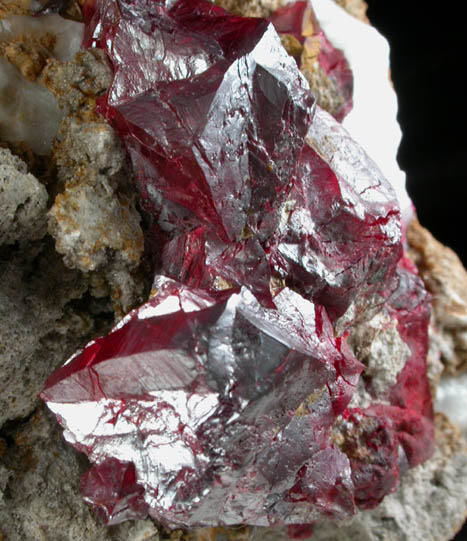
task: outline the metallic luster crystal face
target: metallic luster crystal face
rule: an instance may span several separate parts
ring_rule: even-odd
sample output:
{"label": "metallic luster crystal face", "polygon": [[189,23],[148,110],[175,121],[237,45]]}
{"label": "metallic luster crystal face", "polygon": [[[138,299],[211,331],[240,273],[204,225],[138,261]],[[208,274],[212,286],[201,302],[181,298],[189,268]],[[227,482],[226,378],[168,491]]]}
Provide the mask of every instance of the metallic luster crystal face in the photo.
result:
{"label": "metallic luster crystal face", "polygon": [[179,1],[167,10],[161,2],[119,2],[109,23],[107,12],[112,2],[101,2],[102,19],[97,28],[115,70],[114,79],[102,111],[114,121],[128,148],[143,192],[151,199],[151,186],[172,202],[189,207],[200,221],[215,225],[220,235],[230,240],[238,240],[247,229],[256,231],[267,213],[287,187],[311,120],[313,99],[304,78],[283,48],[274,28],[264,20],[233,17],[208,3]]}
{"label": "metallic luster crystal face", "polygon": [[[424,460],[432,450],[432,410],[425,365],[430,300],[402,253],[399,213],[395,194],[376,166],[332,117],[316,107],[294,59],[286,54],[272,25],[263,20],[234,17],[204,1],[97,0],[85,3],[86,45],[105,48],[114,71],[113,85],[98,107],[123,139],[133,164],[136,183],[149,220],[148,241],[159,264],[150,301],[126,316],[109,335],[93,341],[50,377],[42,396],[63,426],[66,440],[89,457],[94,466],[83,478],[83,495],[110,524],[148,514],[166,526],[306,524],[324,517],[346,518],[360,508],[375,507],[388,492],[396,489],[400,473]],[[368,309],[382,309],[404,347],[406,363],[378,396],[369,378],[359,378],[364,367],[347,347],[346,337],[353,324]],[[370,397],[366,405],[349,404],[359,384]]]}
{"label": "metallic luster crystal face", "polygon": [[[319,515],[309,479],[318,478],[323,491],[332,491],[337,480],[342,505],[335,505],[334,516],[343,516],[354,508],[348,456],[333,447],[329,436],[334,417],[343,411],[353,391],[362,367],[350,354],[342,349],[323,308],[313,304],[286,288],[274,298],[275,308],[265,309],[247,289],[215,298],[168,279],[158,278],[158,292],[144,307],[129,314],[111,334],[92,343],[52,377],[43,393],[49,407],[66,424],[65,439],[87,453],[96,468],[84,481],[85,498],[99,507],[110,523],[148,511],[156,519],[172,527],[224,523],[272,524],[277,521],[302,522],[304,516]],[[103,487],[127,473],[130,463],[134,469],[124,500],[126,512],[122,512],[122,505],[110,506]],[[331,473],[322,478],[320,471],[324,467],[329,469],[334,462]]]}

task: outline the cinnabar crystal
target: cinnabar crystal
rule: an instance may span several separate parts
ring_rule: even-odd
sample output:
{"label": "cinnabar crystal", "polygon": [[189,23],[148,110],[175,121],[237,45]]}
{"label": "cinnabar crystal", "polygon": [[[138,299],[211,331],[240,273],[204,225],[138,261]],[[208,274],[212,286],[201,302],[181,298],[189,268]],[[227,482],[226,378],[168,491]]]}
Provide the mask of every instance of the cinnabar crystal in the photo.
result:
{"label": "cinnabar crystal", "polygon": [[[127,315],[109,335],[89,343],[49,379],[42,396],[65,429],[65,438],[95,464],[83,480],[83,494],[109,524],[148,514],[170,528],[209,525],[305,525],[324,517],[343,518],[378,504],[386,494],[396,489],[400,475],[429,456],[433,440],[431,399],[426,374],[427,331],[430,307],[427,292],[402,255],[400,217],[395,195],[377,167],[331,116],[314,106],[310,91],[294,60],[286,54],[272,25],[265,20],[236,17],[204,1],[96,0],[83,6],[87,22],[85,45],[105,48],[114,72],[113,84],[98,108],[120,135],[129,153],[142,204],[151,222],[148,234],[159,264],[150,301]],[[345,339],[356,317],[384,306],[411,353],[394,386],[367,408],[348,407],[364,367],[351,353]],[[312,531],[298,526],[289,532]]]}

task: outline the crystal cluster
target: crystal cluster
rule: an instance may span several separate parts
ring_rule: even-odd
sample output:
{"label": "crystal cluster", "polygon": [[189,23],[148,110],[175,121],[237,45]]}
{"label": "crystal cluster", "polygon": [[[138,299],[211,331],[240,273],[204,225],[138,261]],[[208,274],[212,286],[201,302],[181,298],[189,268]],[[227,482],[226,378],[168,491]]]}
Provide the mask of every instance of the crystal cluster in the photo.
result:
{"label": "crystal cluster", "polygon": [[[402,253],[399,213],[395,195],[375,165],[332,117],[317,107],[295,60],[286,53],[271,22],[233,16],[205,1],[99,0],[85,4],[86,45],[105,49],[113,69],[113,83],[98,108],[121,136],[130,157],[139,193],[149,220],[148,243],[158,268],[149,302],[127,315],[108,336],[94,340],[49,378],[42,396],[64,427],[66,439],[95,464],[83,480],[83,495],[110,524],[147,515],[168,526],[306,524],[324,517],[345,518],[360,508],[372,508],[397,487],[399,475],[429,456],[432,444],[432,408],[426,373],[427,329],[430,311],[428,295]],[[369,309],[386,311],[410,353],[394,384],[379,397],[345,341],[356,319],[365,318]],[[370,405],[349,403],[360,384],[374,400]]]}

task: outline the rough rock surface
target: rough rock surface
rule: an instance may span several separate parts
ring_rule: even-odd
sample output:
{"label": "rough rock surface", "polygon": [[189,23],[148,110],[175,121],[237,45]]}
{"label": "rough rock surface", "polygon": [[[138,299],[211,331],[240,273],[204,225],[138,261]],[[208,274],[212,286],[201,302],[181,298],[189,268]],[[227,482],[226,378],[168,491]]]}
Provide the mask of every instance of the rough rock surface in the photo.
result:
{"label": "rough rock surface", "polygon": [[110,84],[111,80],[111,71],[106,61],[104,53],[97,49],[77,52],[73,59],[68,62],[61,62],[57,60],[50,60],[47,65],[42,75],[42,80],[47,88],[54,94],[62,110],[70,114],[71,113],[85,120],[97,120],[94,110],[96,97],[103,94]]}
{"label": "rough rock surface", "polygon": [[[107,125],[96,121],[93,109],[96,96],[105,89],[108,66],[99,61],[99,55],[80,53],[70,62],[59,60],[68,56],[59,52],[44,66],[40,61],[41,77],[52,86],[54,81],[65,113],[77,113],[76,118],[66,119],[52,157],[38,157],[35,151],[42,153],[55,135],[61,116],[52,93],[41,85],[29,81],[21,72],[21,66],[35,66],[28,61],[39,58],[43,45],[40,40],[30,40],[22,56],[8,46],[22,42],[16,33],[29,28],[20,20],[3,19],[0,23],[0,41],[11,53],[0,60],[0,69],[13,76],[0,79],[1,110],[0,194],[0,424],[29,415],[37,405],[37,396],[48,374],[70,354],[94,335],[104,332],[114,316],[109,296],[118,315],[141,298],[144,282],[137,269],[142,250],[142,235],[130,185],[131,178],[125,165],[125,157],[119,143]],[[35,18],[31,27],[38,36],[46,35],[40,24],[52,21],[58,33],[69,26],[57,16]],[[63,223],[52,218],[54,212],[47,214],[58,193],[62,205],[53,206],[59,215],[65,201],[70,211]],[[16,141],[22,140],[26,132],[40,143],[36,146],[12,143],[10,124],[18,129]],[[54,249],[53,242],[47,231],[47,220],[59,240],[65,241],[64,258]],[[99,240],[83,221],[91,208],[93,222],[102,226]],[[2,146],[9,146],[27,158],[27,164]],[[79,239],[67,244],[64,237],[74,231]],[[19,113],[29,121],[23,126],[14,119]],[[25,102],[22,93],[26,86],[32,99]],[[90,272],[96,259],[100,265],[100,272]],[[41,115],[28,118],[29,107]],[[44,132],[43,115],[51,117]],[[48,107],[49,102],[54,104],[52,113]],[[45,103],[40,96],[48,96]]]}
{"label": "rough rock surface", "polygon": [[427,288],[433,294],[434,322],[433,338],[441,353],[441,358],[448,372],[455,374],[460,371],[467,370],[467,273],[457,255],[449,248],[444,246],[433,237],[430,232],[421,226],[417,220],[413,220],[407,231],[407,236],[410,248],[409,254],[418,268]]}
{"label": "rough rock surface", "polygon": [[79,51],[70,62],[50,61],[42,76],[45,83],[58,100],[61,107],[68,113],[63,121],[53,148],[53,158],[58,170],[57,192],[48,216],[49,233],[55,238],[57,251],[62,254],[67,265],[87,273],[94,272],[93,281],[99,280],[110,293],[115,311],[119,317],[143,299],[144,281],[138,273],[138,268],[144,248],[144,241],[131,178],[124,151],[112,128],[94,113],[95,99],[104,92],[110,82],[110,69],[99,51]]}
{"label": "rough rock surface", "polygon": [[88,312],[73,308],[88,288],[80,273],[66,268],[49,240],[45,242],[38,241],[23,251],[15,247],[2,247],[0,254],[0,371],[2,376],[0,386],[0,426],[7,420],[23,417],[29,414],[37,404],[37,396],[51,370],[62,362],[64,353],[72,353],[89,334],[93,326]]}
{"label": "rough rock surface", "polygon": [[383,310],[369,320],[363,322],[351,329],[348,343],[354,349],[354,353],[366,366],[365,375],[371,379],[371,386],[376,396],[381,396],[392,386],[396,383],[398,375],[403,368],[410,354],[410,350],[406,343],[402,340],[397,329],[397,322]]}
{"label": "rough rock surface", "polygon": [[65,183],[65,190],[58,195],[49,213],[49,231],[56,240],[56,250],[64,256],[65,263],[72,268],[77,268],[85,272],[93,271],[106,264],[111,257],[116,263],[134,268],[138,265],[143,249],[143,235],[139,225],[140,217],[135,208],[129,185],[123,194],[122,190],[130,174],[124,169],[125,155],[118,139],[108,124],[101,122],[81,122],[71,118],[62,127],[63,140],[56,146],[55,153],[59,170],[59,179]]}
{"label": "rough rock surface", "polygon": [[27,172],[26,164],[6,149],[0,149],[0,241],[0,312],[0,372],[2,376],[0,387],[0,426],[7,420],[28,415],[36,405],[38,393],[51,369],[59,364],[65,351],[71,352],[80,344],[79,337],[87,337],[92,326],[88,313],[73,308],[73,303],[83,295],[87,288],[85,281],[79,272],[68,270],[53,249],[50,239],[42,240],[46,232],[46,209],[48,195],[44,186],[32,175]]}
{"label": "rough rock surface", "polygon": [[30,0],[0,0],[0,18],[6,15],[15,14],[22,15],[27,14],[30,6]]}
{"label": "rough rock surface", "polygon": [[231,13],[249,17],[267,17],[275,10],[284,4],[284,0],[215,0],[215,3]]}
{"label": "rough rock surface", "polygon": [[12,244],[17,241],[24,242],[41,238],[45,234],[46,214],[45,216],[48,196],[45,187],[32,175],[27,173],[26,165],[8,150],[0,148],[0,245],[7,244]]}
{"label": "rough rock surface", "polygon": [[0,55],[5,57],[11,63],[20,71],[21,75],[30,81],[35,81],[41,72],[50,56],[52,56],[52,50],[56,40],[52,34],[45,34],[39,37],[21,35],[11,40],[0,43]]}

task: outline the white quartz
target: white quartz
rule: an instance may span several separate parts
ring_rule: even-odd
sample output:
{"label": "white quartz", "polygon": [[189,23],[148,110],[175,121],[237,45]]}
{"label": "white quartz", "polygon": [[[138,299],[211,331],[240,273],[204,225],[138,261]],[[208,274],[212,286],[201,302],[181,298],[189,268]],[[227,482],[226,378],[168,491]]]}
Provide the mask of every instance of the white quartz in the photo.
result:
{"label": "white quartz", "polygon": [[390,80],[389,47],[387,40],[373,27],[360,21],[349,14],[332,0],[311,0],[312,7],[323,30],[333,45],[343,51],[353,72],[354,82],[353,108],[344,120],[343,125],[375,162],[396,191],[405,222],[412,216],[412,204],[405,187],[405,173],[399,168],[396,158],[402,134],[397,119],[397,97]]}
{"label": "white quartz", "polygon": [[437,389],[435,404],[435,410],[444,413],[460,427],[465,437],[467,437],[467,372],[455,377],[451,376],[443,377]]}
{"label": "white quartz", "polygon": [[[32,82],[23,77],[17,68],[4,59],[0,59],[0,140],[14,143],[23,142],[35,152],[41,155],[49,153],[63,114],[59,109],[57,102],[51,92],[38,82]],[[61,61],[70,60],[80,47],[83,34],[83,24],[66,20],[57,15],[49,15],[39,17],[19,16],[13,16],[0,20],[0,41],[7,41],[21,35],[30,35],[39,37],[47,33],[55,34],[56,38],[56,43],[52,54]]]}
{"label": "white quartz", "polygon": [[53,53],[56,58],[62,61],[69,61],[79,49],[83,36],[84,24],[65,19],[57,15],[47,15],[35,17],[31,16],[26,16],[14,15],[0,20],[0,41],[4,41],[21,35],[25,35],[35,37],[40,37],[48,33],[53,34],[56,38],[56,42]]}
{"label": "white quartz", "polygon": [[6,60],[0,58],[0,140],[16,143],[23,141],[35,152],[41,155],[47,154],[51,148],[52,142],[57,132],[62,116],[57,103],[52,93],[40,84],[31,82],[24,78],[17,69]]}

